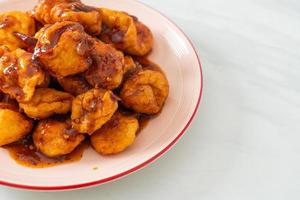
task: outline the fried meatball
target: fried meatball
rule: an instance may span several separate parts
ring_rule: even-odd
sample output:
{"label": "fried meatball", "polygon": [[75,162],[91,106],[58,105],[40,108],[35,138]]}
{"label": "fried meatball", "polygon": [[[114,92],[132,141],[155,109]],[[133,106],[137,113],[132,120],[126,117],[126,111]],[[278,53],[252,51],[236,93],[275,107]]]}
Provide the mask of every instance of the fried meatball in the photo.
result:
{"label": "fried meatball", "polygon": [[84,78],[84,77],[80,75],[76,75],[74,76],[70,76],[62,78],[57,80],[58,82],[64,90],[65,91],[76,96],[86,92],[90,89],[91,89],[91,87],[88,83]]}
{"label": "fried meatball", "polygon": [[14,33],[17,32],[31,36],[33,36],[35,32],[35,24],[34,19],[27,14],[27,13],[19,11],[14,11],[10,12],[2,13],[0,15],[0,45],[6,45],[10,50],[14,50],[18,48],[22,48],[26,47],[21,40],[20,40],[16,37],[15,37]]}
{"label": "fried meatball", "polygon": [[83,28],[80,24],[73,22],[61,22],[51,25],[47,26],[40,30],[36,35],[36,37],[38,40],[34,53],[34,58],[38,58],[44,65],[51,75],[57,78],[62,78],[70,75],[74,75],[86,71],[91,64],[92,60],[88,54],[89,54],[94,42],[93,38],[84,32]]}
{"label": "fried meatball", "polygon": [[32,122],[25,116],[20,113],[16,110],[15,111],[15,107],[10,104],[6,103],[0,103],[0,146],[1,146],[15,142],[27,135],[31,131],[32,127]]}
{"label": "fried meatball", "polygon": [[101,40],[107,43],[113,44],[116,48],[124,51],[128,53],[133,55],[142,56],[147,54],[151,51],[153,44],[153,36],[149,28],[140,22],[138,20],[136,17],[131,16],[124,12],[112,10],[104,8],[101,8],[103,19],[103,30],[100,36]]}
{"label": "fried meatball", "polygon": [[92,133],[103,126],[112,116],[118,108],[118,100],[114,94],[110,91],[105,90],[101,89],[92,89],[78,96],[73,100],[71,117],[72,121],[72,127],[76,130],[81,133],[87,133],[91,135]]}
{"label": "fried meatball", "polygon": [[96,88],[100,87],[105,89],[112,90],[116,88],[122,83],[123,73],[124,57],[121,52],[116,50],[110,45],[99,42],[96,42],[94,45],[92,55],[93,64],[87,71],[85,74],[85,77],[89,84]]}
{"label": "fried meatball", "polygon": [[125,82],[121,91],[120,95],[122,102],[125,106],[134,110],[137,112],[149,114],[154,114],[158,113],[161,109],[168,95],[169,91],[169,87],[168,82],[164,74],[158,71],[148,70],[141,70],[128,78]]}
{"label": "fried meatball", "polygon": [[68,113],[71,109],[72,102],[73,98],[73,96],[67,93],[48,88],[40,88],[35,90],[35,92],[33,97],[32,97],[31,101],[24,103],[20,103],[19,106],[23,109],[27,116],[28,116],[35,119],[44,119],[51,116],[55,114],[64,114]]}
{"label": "fried meatball", "polygon": [[16,99],[20,102],[25,102],[30,101],[34,93],[36,87],[44,84],[46,75],[41,69],[40,65],[36,62],[31,59],[32,54],[25,51],[21,49],[17,49],[11,52],[3,45],[0,49],[0,89],[5,93]]}
{"label": "fried meatball", "polygon": [[103,127],[95,132],[91,137],[91,144],[95,150],[99,153],[103,155],[117,154],[123,151],[131,145],[134,141],[136,137],[136,133],[139,127],[138,121],[135,117],[129,116],[124,115],[119,113],[116,113],[111,120],[106,123]]}
{"label": "fried meatball", "polygon": [[95,8],[85,5],[79,0],[40,0],[38,5],[34,9],[33,14],[36,19],[40,22],[44,24],[52,24],[57,22],[68,21],[78,22],[84,26],[86,31],[92,35],[99,34],[101,30],[101,26],[102,18],[101,11]]}
{"label": "fried meatball", "polygon": [[85,136],[71,129],[71,124],[67,121],[60,121],[52,119],[47,119],[45,120],[41,120],[34,131],[33,136],[33,141],[37,149],[47,156],[50,157],[55,157],[65,155],[70,153],[84,140]]}

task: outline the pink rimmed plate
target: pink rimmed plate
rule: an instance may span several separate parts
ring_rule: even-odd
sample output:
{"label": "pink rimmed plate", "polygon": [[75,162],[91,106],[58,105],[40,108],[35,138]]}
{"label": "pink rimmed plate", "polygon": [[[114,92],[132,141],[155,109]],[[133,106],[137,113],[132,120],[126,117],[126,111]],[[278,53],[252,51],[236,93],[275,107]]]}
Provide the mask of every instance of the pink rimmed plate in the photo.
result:
{"label": "pink rimmed plate", "polygon": [[[184,33],[172,22],[160,13],[149,7],[143,4],[133,0],[85,0],[84,3],[95,6],[104,7],[127,11],[131,14],[136,16],[150,28],[154,34],[155,40],[154,49],[149,58],[161,66],[168,78],[170,85],[170,95],[161,114],[150,122],[146,128],[139,134],[135,143],[126,151],[118,155],[106,157],[100,156],[91,149],[86,150],[81,161],[49,168],[37,169],[26,168],[16,163],[8,154],[6,150],[0,148],[0,184],[24,189],[37,190],[66,190],[82,188],[102,184],[123,177],[144,167],[162,155],[171,148],[184,133],[190,124],[198,108],[202,92],[202,74],[200,62],[194,47]],[[29,10],[36,4],[36,0],[0,0],[0,11],[3,12],[11,10]]]}

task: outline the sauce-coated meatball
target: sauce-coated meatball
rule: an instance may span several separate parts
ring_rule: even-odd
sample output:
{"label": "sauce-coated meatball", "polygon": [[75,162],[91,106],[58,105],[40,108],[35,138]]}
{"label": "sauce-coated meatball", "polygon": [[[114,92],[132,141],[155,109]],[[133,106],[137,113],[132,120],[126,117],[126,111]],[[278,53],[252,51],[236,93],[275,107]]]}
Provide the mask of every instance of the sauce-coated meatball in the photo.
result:
{"label": "sauce-coated meatball", "polygon": [[168,82],[166,78],[162,72],[150,70],[141,70],[127,79],[124,84],[122,89],[120,95],[122,102],[125,106],[134,110],[137,112],[149,114],[153,114],[157,113],[161,110],[164,103],[168,95],[169,91],[169,87]]}
{"label": "sauce-coated meatball", "polygon": [[85,136],[71,129],[71,124],[67,121],[62,121],[50,119],[46,119],[39,122],[33,134],[33,140],[35,145],[39,151],[46,155],[50,157],[55,157],[65,155],[70,153],[84,140]]}
{"label": "sauce-coated meatball", "polygon": [[40,88],[35,91],[34,95],[31,100],[31,101],[25,103],[21,103],[19,104],[26,114],[28,116],[35,119],[44,119],[53,115],[58,114],[64,114],[68,113],[71,109],[72,102],[73,98],[73,96],[68,93],[63,92],[59,91],[49,88]]}
{"label": "sauce-coated meatball", "polygon": [[1,13],[0,16],[0,45],[4,45],[7,46],[10,50],[14,50],[18,48],[23,48],[27,46],[18,38],[15,35],[16,32],[31,36],[33,36],[35,32],[35,23],[33,18],[26,13],[25,12],[17,11],[13,11],[11,12]]}
{"label": "sauce-coated meatball", "polygon": [[71,116],[73,128],[79,132],[91,134],[103,126],[114,114],[118,107],[118,98],[110,91],[105,90],[101,89],[93,89],[76,97],[73,102],[72,107],[72,112]]}
{"label": "sauce-coated meatball", "polygon": [[29,134],[32,128],[32,123],[27,117],[20,113],[13,107],[10,104],[6,103],[0,103],[0,146],[1,146],[15,142]]}
{"label": "sauce-coated meatball", "polygon": [[39,21],[44,24],[52,24],[56,22],[69,21],[77,22],[83,25],[86,31],[93,35],[95,34],[99,34],[101,30],[102,15],[100,11],[94,7],[88,6],[84,4],[79,0],[40,0],[38,5],[34,9],[33,14],[35,18]]}
{"label": "sauce-coated meatball", "polygon": [[130,54],[139,56],[143,56],[149,53],[153,46],[153,36],[149,28],[142,23],[138,21],[136,17],[130,15],[124,12],[112,10],[104,8],[101,8],[102,13],[103,17],[103,30],[100,36],[101,40],[107,43],[113,44],[116,48],[124,51]]}
{"label": "sauce-coated meatball", "polygon": [[127,148],[134,142],[139,126],[138,120],[132,116],[128,116],[118,113],[116,113],[109,122],[108,122],[100,129],[95,132],[91,137],[91,143],[94,149],[99,153],[105,155],[115,154],[119,153],[123,151]]}
{"label": "sauce-coated meatball", "polygon": [[85,33],[83,29],[82,25],[74,22],[59,22],[52,25],[49,25],[41,29],[36,35],[36,37],[38,40],[36,47],[34,51],[34,58],[39,59],[44,65],[51,75],[57,78],[62,78],[70,75],[74,75],[86,71],[92,63],[92,61],[89,55],[92,48],[94,42],[93,38]]}
{"label": "sauce-coated meatball", "polygon": [[0,89],[5,93],[9,95],[13,98],[15,98],[20,102],[25,102],[30,101],[34,93],[35,88],[44,84],[46,80],[46,75],[42,70],[39,63],[32,60],[32,54],[25,51],[21,49],[17,49],[11,52],[3,45],[0,49]]}
{"label": "sauce-coated meatball", "polygon": [[123,77],[123,72],[124,58],[123,54],[115,49],[110,45],[99,42],[96,42],[91,53],[93,63],[92,65],[85,74],[85,77],[89,84],[97,88],[101,87],[110,90],[117,88],[121,84]]}

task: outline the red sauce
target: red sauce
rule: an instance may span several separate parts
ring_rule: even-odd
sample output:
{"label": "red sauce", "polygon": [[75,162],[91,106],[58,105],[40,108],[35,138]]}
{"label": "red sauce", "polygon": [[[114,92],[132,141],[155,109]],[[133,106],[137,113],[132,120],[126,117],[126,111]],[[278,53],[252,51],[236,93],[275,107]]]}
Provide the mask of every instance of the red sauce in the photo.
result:
{"label": "red sauce", "polygon": [[71,153],[70,154],[58,157],[52,158],[46,156],[37,150],[34,145],[31,137],[26,137],[28,138],[23,139],[18,142],[7,145],[4,147],[9,153],[12,158],[20,165],[32,168],[43,168],[55,166],[73,162],[78,161],[82,158],[84,151],[89,145],[88,141],[86,141],[81,144]]}
{"label": "red sauce", "polygon": [[23,42],[23,44],[27,47],[27,51],[29,52],[33,52],[37,42],[37,41],[38,40],[33,37],[31,37],[22,33],[16,32],[14,32],[13,35],[19,39],[19,40]]}
{"label": "red sauce", "polygon": [[70,4],[70,9],[75,12],[87,12],[98,11],[97,8],[90,6],[85,5],[80,2],[75,2]]}
{"label": "red sauce", "polygon": [[92,64],[89,68],[85,73],[85,77],[89,84],[97,88],[98,87],[106,88],[110,85],[110,80],[121,70],[122,66],[122,55],[120,54],[114,49],[108,45],[105,45],[96,43],[94,47],[90,53],[90,55],[92,59]]}
{"label": "red sauce", "polygon": [[103,42],[109,43],[113,43],[115,44],[122,43],[125,37],[125,32],[116,28],[111,28],[105,24],[102,24],[102,28],[101,39],[105,41]]}
{"label": "red sauce", "polygon": [[83,37],[79,43],[78,44],[76,48],[78,55],[83,56],[87,56],[88,52],[89,54],[92,48],[94,43],[91,39],[87,37]]}
{"label": "red sauce", "polygon": [[[16,61],[16,59],[9,59],[9,57],[7,55],[8,60],[5,62],[1,62],[1,63],[3,66],[1,70],[2,70],[2,75],[0,78],[0,87],[3,92],[8,93],[15,97],[19,100],[23,98],[24,97],[24,93],[22,89],[22,88],[19,87],[18,82],[18,67]],[[4,56],[2,56],[1,59],[3,58],[4,61]]]}
{"label": "red sauce", "polygon": [[111,37],[111,41],[114,43],[120,43],[124,40],[125,34],[122,30],[114,30],[113,32],[112,30]]}

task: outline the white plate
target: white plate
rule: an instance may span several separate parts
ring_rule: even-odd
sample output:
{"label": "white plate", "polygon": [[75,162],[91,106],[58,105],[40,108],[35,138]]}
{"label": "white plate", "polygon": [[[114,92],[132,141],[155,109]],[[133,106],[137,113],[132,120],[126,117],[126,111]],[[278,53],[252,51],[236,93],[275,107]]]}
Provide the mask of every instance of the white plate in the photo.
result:
{"label": "white plate", "polygon": [[[125,152],[115,156],[105,157],[100,156],[91,149],[86,150],[81,161],[64,165],[41,169],[33,169],[20,166],[9,156],[6,150],[0,149],[0,184],[26,189],[39,190],[64,190],[73,189],[97,185],[120,178],[146,166],[167,151],[183,134],[191,122],[196,112],[200,101],[202,90],[202,75],[200,63],[194,48],[191,43],[181,30],[173,23],[160,13],[145,5],[133,0],[86,0],[84,3],[95,6],[112,8],[126,11],[136,16],[143,22],[151,28],[155,38],[155,42],[153,52],[150,56],[150,59],[159,64],[165,72],[168,78],[170,85],[170,95],[161,114],[149,123],[147,127],[140,133],[134,145]],[[5,0],[0,6],[0,12],[12,10],[28,10],[32,8],[37,1],[31,0]],[[96,166],[99,170],[93,170]]]}

